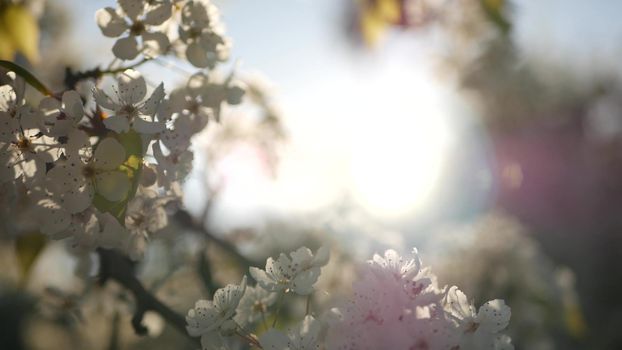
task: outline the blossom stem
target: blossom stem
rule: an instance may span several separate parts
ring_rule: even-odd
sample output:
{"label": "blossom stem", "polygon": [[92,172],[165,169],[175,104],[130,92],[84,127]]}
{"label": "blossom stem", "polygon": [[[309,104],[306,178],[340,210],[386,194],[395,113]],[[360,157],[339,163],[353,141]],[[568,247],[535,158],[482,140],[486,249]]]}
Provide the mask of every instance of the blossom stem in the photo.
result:
{"label": "blossom stem", "polygon": [[280,294],[278,298],[276,310],[275,309],[275,314],[274,319],[272,324],[272,328],[274,328],[276,325],[281,307],[284,298],[284,294]]}

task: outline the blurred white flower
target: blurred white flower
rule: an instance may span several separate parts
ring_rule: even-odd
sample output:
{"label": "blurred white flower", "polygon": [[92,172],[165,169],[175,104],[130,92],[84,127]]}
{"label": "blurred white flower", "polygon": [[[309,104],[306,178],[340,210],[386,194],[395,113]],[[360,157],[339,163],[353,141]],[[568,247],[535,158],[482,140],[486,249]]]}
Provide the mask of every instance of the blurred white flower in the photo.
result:
{"label": "blurred white flower", "polygon": [[185,53],[189,62],[195,66],[201,68],[209,67],[210,69],[214,67],[216,63],[228,60],[230,43],[222,34],[222,29],[219,22],[219,11],[210,1],[188,1],[182,9],[182,13],[181,24],[179,28],[179,36],[183,43],[187,45]]}
{"label": "blurred white flower", "polygon": [[319,248],[314,257],[311,250],[305,247],[302,247],[288,255],[281,253],[277,261],[271,257],[267,259],[265,270],[254,267],[250,267],[249,271],[252,276],[262,288],[272,292],[292,292],[302,295],[310,295],[313,291],[313,285],[316,283],[321,271],[321,267],[328,263],[329,255],[329,250],[325,247]]}
{"label": "blurred white flower", "polygon": [[[128,35],[121,38],[116,41],[112,49],[115,56],[120,59],[129,60],[136,58],[141,51],[148,48],[150,53],[159,54],[168,50],[170,43],[167,35],[154,29],[154,27],[162,24],[170,18],[172,14],[172,5],[170,1],[166,0],[152,0],[148,1],[140,0],[118,0],[119,9],[108,7],[98,10],[95,15],[96,21],[103,34],[108,37],[118,37],[127,32]],[[139,46],[138,38],[142,39],[143,47]],[[128,16],[129,21],[123,17]]]}

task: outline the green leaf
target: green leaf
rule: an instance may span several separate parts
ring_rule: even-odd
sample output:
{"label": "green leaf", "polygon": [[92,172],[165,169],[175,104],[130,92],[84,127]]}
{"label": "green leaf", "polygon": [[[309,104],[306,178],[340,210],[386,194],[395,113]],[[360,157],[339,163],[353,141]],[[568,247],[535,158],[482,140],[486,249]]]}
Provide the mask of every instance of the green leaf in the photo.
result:
{"label": "green leaf", "polygon": [[5,68],[11,71],[15,72],[15,74],[23,78],[28,84],[32,86],[44,95],[47,96],[52,96],[53,94],[49,88],[48,88],[42,83],[31,73],[26,69],[10,61],[0,60],[0,66]]}
{"label": "green leaf", "polygon": [[38,47],[39,43],[39,30],[37,20],[27,8],[19,5],[11,4],[0,9],[0,43],[0,58],[9,60],[14,58],[15,54],[19,52],[25,56],[30,63],[36,63],[40,60]]}
{"label": "green leaf", "polygon": [[130,189],[126,198],[120,201],[114,202],[107,200],[103,196],[96,194],[93,202],[96,208],[103,212],[107,212],[114,216],[123,226],[125,222],[125,215],[128,202],[134,198],[140,181],[140,174],[142,170],[142,140],[139,134],[132,130],[126,133],[116,135],[116,139],[121,143],[125,150],[127,157],[124,163],[118,168],[125,173],[130,181],[131,185]]}
{"label": "green leaf", "polygon": [[38,233],[34,234],[19,235],[16,241],[16,254],[20,266],[20,270],[23,282],[25,282],[35,261],[45,246],[46,242],[46,238],[43,234]]}

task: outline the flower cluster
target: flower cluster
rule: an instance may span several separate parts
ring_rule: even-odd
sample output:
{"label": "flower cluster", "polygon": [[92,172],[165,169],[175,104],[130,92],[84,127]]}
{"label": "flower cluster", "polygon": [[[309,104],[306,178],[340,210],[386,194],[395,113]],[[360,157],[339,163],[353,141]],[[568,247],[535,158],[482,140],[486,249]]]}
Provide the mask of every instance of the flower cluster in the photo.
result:
{"label": "flower cluster", "polygon": [[[4,209],[1,215],[12,216],[12,210],[30,213],[29,230],[38,230],[54,239],[68,238],[75,249],[88,252],[98,247],[122,250],[133,259],[140,259],[149,235],[165,227],[168,221],[164,204],[180,201],[182,182],[191,169],[193,157],[190,147],[192,137],[204,129],[210,119],[219,120],[223,104],[240,104],[245,87],[231,76],[216,80],[212,72],[200,71],[189,77],[186,84],[168,94],[162,83],[149,90],[146,80],[138,71],[127,67],[112,67],[107,71],[97,70],[98,78],[106,74],[117,75],[111,92],[100,87],[97,80],[91,94],[68,90],[47,96],[34,105],[24,99],[25,81],[12,71],[6,76],[8,84],[0,86],[0,185],[8,195],[0,197]],[[217,33],[217,10],[206,1],[168,1],[118,0],[119,9],[106,8],[97,12],[96,19],[105,36],[122,36],[111,50],[120,59],[133,59],[141,52],[151,59],[155,53],[164,54],[172,43],[162,29],[176,13],[187,25],[179,28],[188,36],[197,18],[208,18],[211,24],[202,30]],[[199,45],[210,58],[210,67],[225,58],[221,46],[211,43]]]}
{"label": "flower cluster", "polygon": [[[501,332],[508,326],[511,313],[504,301],[497,299],[486,302],[478,310],[456,286],[439,288],[434,274],[426,267],[422,267],[417,251],[413,250],[412,259],[405,259],[392,250],[387,250],[383,256],[374,255],[353,287],[353,294],[348,301],[317,318],[308,313],[300,323],[286,332],[271,327],[258,337],[251,333],[243,335],[245,340],[260,348],[279,350],[330,349],[371,349],[486,350],[509,350],[514,348],[509,337]],[[221,349],[208,344],[223,344],[222,342],[210,343],[202,339],[212,338],[214,330],[224,324],[232,324],[219,332],[220,336],[244,332],[245,327],[260,319],[265,320],[270,315],[269,308],[279,298],[289,291],[302,295],[310,294],[321,272],[320,267],[327,263],[328,251],[322,247],[314,256],[309,249],[304,247],[288,254],[281,254],[277,260],[269,258],[265,270],[251,267],[250,272],[257,281],[257,287],[248,287],[243,297],[235,299],[235,306],[221,301],[215,296],[214,301],[199,301],[194,309],[190,310],[187,317],[188,331],[193,336],[201,336],[204,349]],[[240,287],[228,286],[224,289],[245,288],[245,279]],[[225,293],[220,289],[215,295]],[[235,314],[231,310],[237,306]]]}
{"label": "flower cluster", "polygon": [[[304,346],[294,346],[290,344],[316,344],[320,325],[310,316],[306,317],[300,330],[286,335],[272,328],[262,335],[259,339],[253,334],[245,334],[247,329],[262,320],[266,327],[266,319],[273,314],[270,308],[288,292],[306,296],[311,293],[321,271],[321,267],[328,263],[329,252],[326,247],[319,248],[315,255],[307,247],[302,247],[288,255],[282,253],[278,259],[268,258],[265,271],[251,266],[250,273],[257,282],[256,286],[247,287],[245,275],[240,285],[229,285],[216,291],[212,301],[199,300],[193,309],[189,311],[186,318],[188,333],[192,336],[200,336],[203,349],[222,349],[225,343],[223,338],[234,334],[243,335],[246,340],[254,345],[268,349],[289,349],[277,344],[290,343],[289,348],[294,349],[312,349]],[[278,317],[278,307],[276,313],[273,317]]]}
{"label": "flower cluster", "polygon": [[112,49],[115,56],[122,60],[132,60],[142,54],[147,58],[152,58],[162,54],[173,53],[182,58],[186,58],[193,66],[201,68],[214,68],[216,64],[227,60],[229,55],[230,42],[224,35],[224,31],[219,19],[219,10],[207,0],[157,0],[153,1],[137,0],[118,0],[118,8],[107,7],[96,12],[96,22],[105,36],[117,39]]}
{"label": "flower cluster", "polygon": [[354,291],[353,296],[345,305],[335,310],[337,316],[328,332],[326,343],[327,349],[378,349],[382,348],[401,349],[513,349],[510,338],[500,332],[509,324],[510,308],[501,300],[493,300],[486,303],[476,312],[475,307],[457,287],[439,288],[435,277],[428,268],[422,268],[418,253],[414,249],[412,259],[406,260],[392,250],[387,250],[383,256],[374,255],[359,280],[353,286]]}

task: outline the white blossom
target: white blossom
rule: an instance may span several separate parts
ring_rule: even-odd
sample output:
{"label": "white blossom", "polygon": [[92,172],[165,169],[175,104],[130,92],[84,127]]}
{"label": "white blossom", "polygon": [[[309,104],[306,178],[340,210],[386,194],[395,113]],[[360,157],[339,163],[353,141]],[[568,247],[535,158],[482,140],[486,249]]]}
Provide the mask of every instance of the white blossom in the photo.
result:
{"label": "white blossom", "polygon": [[273,305],[277,300],[278,294],[273,292],[269,292],[259,286],[247,287],[245,292],[237,308],[235,319],[237,323],[241,325],[252,324],[267,317],[269,307]]}
{"label": "white blossom", "polygon": [[[170,1],[166,0],[149,1],[139,0],[118,0],[119,9],[108,7],[98,10],[95,17],[98,25],[105,36],[110,37],[118,37],[127,32],[127,36],[120,38],[116,41],[112,49],[115,56],[120,59],[129,60],[136,58],[142,49],[148,48],[152,52],[159,54],[168,50],[170,43],[167,35],[154,29],[154,27],[162,24],[170,18],[172,14],[172,5]],[[141,38],[144,47],[139,46],[138,38]]]}
{"label": "white blossom", "polygon": [[190,336],[196,337],[200,336],[202,345],[204,349],[210,349],[218,343],[221,335],[229,335],[236,330],[237,326],[233,318],[246,288],[246,277],[245,275],[239,285],[229,284],[223,288],[218,289],[215,293],[213,300],[201,300],[197,301],[194,308],[188,311],[186,318],[187,326],[187,330]]}
{"label": "white blossom", "polygon": [[321,267],[327,264],[329,257],[329,250],[325,247],[319,248],[314,257],[311,250],[305,247],[302,247],[288,255],[281,253],[277,261],[271,257],[267,259],[265,270],[254,267],[250,267],[250,274],[262,288],[274,292],[293,292],[302,295],[307,295],[313,293],[313,285],[316,283],[319,276]]}
{"label": "white blossom", "polygon": [[63,204],[69,212],[74,213],[80,212],[90,206],[96,191],[109,201],[116,202],[122,200],[127,197],[130,187],[130,183],[126,173],[117,168],[126,160],[126,152],[122,145],[111,136],[100,141],[92,156],[88,154],[80,154],[79,150],[74,150],[66,155],[65,159],[59,160],[49,172],[47,177],[52,191],[62,197]]}
{"label": "white blossom", "polygon": [[185,53],[186,57],[190,63],[197,67],[202,68],[208,67],[213,68],[217,62],[228,60],[230,43],[222,34],[222,29],[219,22],[219,12],[217,8],[208,1],[188,1],[182,10],[182,15],[181,24],[179,28],[179,36],[183,43],[187,45]]}
{"label": "white blossom", "polygon": [[118,133],[128,132],[130,127],[139,133],[148,134],[154,134],[165,130],[165,121],[156,120],[155,115],[162,100],[165,94],[163,84],[158,85],[149,98],[145,100],[147,89],[145,80],[139,72],[132,70],[127,70],[117,78],[118,85],[117,98],[115,101],[101,89],[95,88],[93,92],[96,103],[103,108],[112,111],[112,115],[104,119],[104,123],[107,128]]}
{"label": "white blossom", "polygon": [[466,295],[455,286],[448,289],[448,291],[443,301],[445,309],[458,326],[459,330],[463,335],[460,349],[470,350],[487,349],[505,349],[512,348],[511,344],[507,344],[508,336],[503,336],[499,333],[508,326],[511,314],[510,308],[503,301],[498,299],[487,302],[480,307],[476,314],[474,305],[468,302]]}
{"label": "white blossom", "polygon": [[80,96],[76,91],[70,90],[63,93],[61,101],[53,97],[45,97],[39,104],[39,108],[42,112],[47,128],[46,133],[51,136],[67,136],[81,119],[84,115],[84,107]]}

